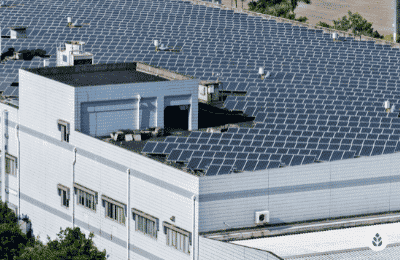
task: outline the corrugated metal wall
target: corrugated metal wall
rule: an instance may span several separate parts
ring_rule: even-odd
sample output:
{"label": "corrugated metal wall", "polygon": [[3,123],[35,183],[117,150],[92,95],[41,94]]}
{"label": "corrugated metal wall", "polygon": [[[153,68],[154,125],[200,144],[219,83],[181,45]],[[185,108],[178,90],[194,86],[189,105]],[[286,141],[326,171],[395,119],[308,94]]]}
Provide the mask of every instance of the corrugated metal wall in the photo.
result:
{"label": "corrugated metal wall", "polygon": [[320,163],[262,171],[201,178],[200,183],[200,231],[204,232],[216,230],[223,230],[229,227],[222,222],[225,222],[233,228],[254,226],[255,211],[270,210],[270,223],[283,223],[316,219],[400,210],[400,198],[399,153],[385,155],[350,159],[341,161]]}

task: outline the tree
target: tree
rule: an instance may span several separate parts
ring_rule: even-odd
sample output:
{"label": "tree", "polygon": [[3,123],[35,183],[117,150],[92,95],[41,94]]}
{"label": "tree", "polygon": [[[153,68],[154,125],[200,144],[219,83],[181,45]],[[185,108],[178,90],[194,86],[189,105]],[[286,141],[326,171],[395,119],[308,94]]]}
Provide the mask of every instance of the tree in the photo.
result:
{"label": "tree", "polygon": [[253,1],[248,4],[249,10],[257,12],[271,15],[288,19],[304,22],[308,20],[306,17],[301,17],[296,20],[296,15],[294,12],[299,2],[303,2],[310,5],[311,1],[309,0],[259,0],[256,2]]}
{"label": "tree", "polygon": [[18,218],[14,212],[8,207],[7,203],[0,202],[0,259],[12,259],[20,254],[20,253],[28,242],[29,240],[25,234],[21,230],[18,224]]}
{"label": "tree", "polygon": [[38,242],[33,246],[25,248],[24,252],[16,260],[40,259],[57,260],[101,260],[106,259],[106,250],[100,251],[96,248],[92,239],[94,236],[92,232],[87,239],[84,234],[81,232],[79,227],[74,228],[66,228],[66,230],[62,230],[57,234],[58,238],[52,241],[48,236],[48,241],[46,245],[44,245],[40,242]]}
{"label": "tree", "polygon": [[384,37],[378,33],[379,32],[373,30],[372,25],[373,24],[369,22],[360,15],[361,14],[355,13],[354,14],[350,11],[348,11],[348,14],[349,18],[346,17],[348,16],[343,16],[342,19],[333,21],[334,25],[332,26],[326,23],[322,22],[317,23],[318,26],[322,26],[328,28],[344,31],[348,32],[351,29],[352,33],[358,36],[363,35],[371,37],[376,38],[382,39]]}
{"label": "tree", "polygon": [[28,240],[25,234],[23,234],[19,227],[16,223],[4,223],[0,225],[0,259],[9,259],[11,260],[18,256],[23,249],[24,249],[25,245],[28,241]]}

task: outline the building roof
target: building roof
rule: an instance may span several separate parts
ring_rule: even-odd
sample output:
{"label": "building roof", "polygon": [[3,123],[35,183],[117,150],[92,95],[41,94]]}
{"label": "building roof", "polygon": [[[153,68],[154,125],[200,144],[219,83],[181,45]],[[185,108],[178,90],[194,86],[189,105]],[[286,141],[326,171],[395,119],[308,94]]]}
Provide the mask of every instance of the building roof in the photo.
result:
{"label": "building roof", "polygon": [[[230,128],[227,132],[220,134],[193,132],[191,136],[174,140],[167,138],[165,142],[175,142],[165,149],[165,144],[148,142],[145,151],[163,150],[170,161],[183,159],[195,170],[201,170],[208,176],[244,171],[264,170],[284,166],[292,166],[364,156],[373,156],[400,151],[399,90],[397,86],[400,80],[400,53],[398,49],[368,41],[359,41],[349,37],[341,37],[336,41],[323,31],[279,22],[275,19],[266,19],[219,8],[213,8],[182,1],[119,1],[118,6],[90,0],[71,2],[65,5],[49,2],[28,0],[12,9],[0,9],[2,35],[8,35],[7,27],[14,26],[19,17],[25,17],[22,25],[29,28],[26,39],[3,39],[2,46],[3,50],[14,46],[15,51],[41,49],[50,55],[50,66],[56,66],[56,43],[73,40],[86,42],[85,49],[93,53],[95,63],[107,63],[139,61],[196,77],[200,80],[221,81],[225,91],[244,92],[246,96],[230,96],[224,103],[225,110],[242,111],[254,118],[254,128]],[[34,60],[28,62],[8,61],[0,65],[0,83],[10,84],[17,81],[18,69],[22,67],[38,67],[43,64]],[[158,39],[165,45],[181,51],[173,52],[155,51],[153,39]],[[67,28],[66,12],[83,25],[79,28]],[[257,71],[260,66],[270,73],[269,77],[261,78]],[[392,112],[387,113],[383,106],[385,100],[391,101]],[[64,78],[59,80],[73,81],[78,79]]]}
{"label": "building roof", "polygon": [[[398,231],[399,223],[392,223],[390,224],[384,224],[332,230],[274,237],[234,241],[232,243],[268,251],[272,252],[285,259],[378,259],[395,259],[387,256],[394,256],[400,252],[400,237]],[[370,249],[369,246],[377,232],[381,238],[387,240],[384,245],[387,245],[387,248],[377,252]]]}
{"label": "building roof", "polygon": [[132,83],[147,82],[168,81],[168,79],[138,71],[136,71],[136,63],[118,63],[114,64],[108,64],[86,65],[67,67],[52,67],[38,68],[24,69],[30,72],[76,87],[89,86],[119,84]]}

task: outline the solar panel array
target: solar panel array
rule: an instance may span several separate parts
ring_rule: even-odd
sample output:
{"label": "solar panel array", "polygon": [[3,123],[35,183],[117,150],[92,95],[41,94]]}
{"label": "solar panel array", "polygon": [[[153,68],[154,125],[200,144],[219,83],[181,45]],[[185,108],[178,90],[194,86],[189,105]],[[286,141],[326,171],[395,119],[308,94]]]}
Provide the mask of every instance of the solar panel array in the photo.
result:
{"label": "solar panel array", "polygon": [[[50,66],[56,66],[56,47],[68,40],[78,40],[86,42],[85,50],[92,52],[96,63],[103,63],[140,61],[196,77],[201,80],[217,80],[217,72],[225,90],[247,92],[246,96],[230,96],[225,102],[225,109],[241,111],[255,118],[255,128],[230,128],[226,133],[216,134],[193,132],[189,138],[169,138],[163,143],[148,142],[142,152],[168,155],[168,160],[186,162],[189,169],[205,171],[206,175],[226,174],[236,171],[269,169],[281,166],[293,166],[322,161],[340,160],[357,156],[369,156],[395,152],[399,150],[400,124],[398,116],[399,94],[397,87],[400,71],[399,65],[400,51],[388,46],[346,38],[333,42],[329,35],[319,30],[304,28],[218,8],[213,8],[182,1],[56,1],[27,1],[22,5],[12,1],[6,1],[6,5],[16,5],[12,8],[0,8],[0,23],[3,35],[9,35],[9,26],[28,26],[27,39],[3,39],[3,52],[12,47],[17,51],[23,50],[42,49],[51,55]],[[10,85],[18,80],[18,69],[22,67],[39,67],[43,64],[41,58],[36,57],[31,61],[10,61],[0,64],[0,90],[9,96],[18,95],[18,89]],[[165,45],[183,49],[181,52],[156,52],[152,42],[156,39]],[[271,72],[271,76],[262,80],[257,73],[260,66]],[[81,27],[77,28],[66,28],[68,15]],[[390,99],[394,112],[386,113],[382,103]]]}

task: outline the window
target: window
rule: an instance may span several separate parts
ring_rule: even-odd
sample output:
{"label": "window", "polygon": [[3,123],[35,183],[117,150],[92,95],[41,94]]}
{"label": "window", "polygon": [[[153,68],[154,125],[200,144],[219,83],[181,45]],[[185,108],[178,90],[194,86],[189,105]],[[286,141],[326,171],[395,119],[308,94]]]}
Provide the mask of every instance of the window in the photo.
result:
{"label": "window", "polygon": [[121,224],[125,224],[125,210],[126,206],[122,203],[112,199],[104,195],[102,195],[103,207],[105,207],[105,217],[113,220],[116,221]]}
{"label": "window", "polygon": [[58,124],[59,130],[61,133],[61,141],[68,142],[69,142],[70,127],[69,123],[63,120],[59,119],[57,122]]}
{"label": "window", "polygon": [[67,56],[65,55],[63,55],[63,62],[67,62]]}
{"label": "window", "polygon": [[191,233],[187,231],[173,225],[166,222],[163,222],[164,230],[165,235],[166,233],[166,244],[169,246],[173,247],[178,250],[187,254],[190,254],[191,237]]}
{"label": "window", "polygon": [[148,214],[136,209],[132,209],[132,213],[134,217],[135,221],[135,230],[143,233],[153,238],[157,238],[158,224],[158,219]]}
{"label": "window", "polygon": [[58,194],[61,198],[61,205],[68,208],[69,206],[70,195],[70,191],[68,187],[64,186],[65,185],[58,184],[57,186],[58,190]]}
{"label": "window", "polygon": [[89,209],[96,211],[97,197],[97,192],[96,192],[85,187],[81,185],[75,183],[74,185],[75,191],[76,196],[77,194],[77,204]]}
{"label": "window", "polygon": [[5,168],[6,166],[5,170],[6,174],[16,175],[17,173],[17,158],[11,155],[6,153],[6,157]]}

